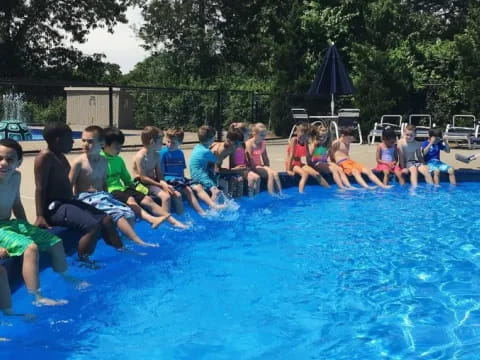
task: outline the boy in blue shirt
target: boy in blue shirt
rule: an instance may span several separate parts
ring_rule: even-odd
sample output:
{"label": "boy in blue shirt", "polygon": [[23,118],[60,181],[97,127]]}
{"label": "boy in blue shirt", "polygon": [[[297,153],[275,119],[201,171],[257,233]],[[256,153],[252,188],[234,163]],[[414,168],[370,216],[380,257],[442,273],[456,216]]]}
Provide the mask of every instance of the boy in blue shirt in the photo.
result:
{"label": "boy in blue shirt", "polygon": [[421,145],[422,151],[425,161],[427,164],[430,172],[433,172],[433,177],[434,183],[438,185],[440,181],[440,172],[446,172],[449,176],[450,184],[456,185],[456,181],[455,172],[453,168],[449,165],[441,161],[440,160],[440,151],[442,150],[448,153],[450,152],[450,148],[448,142],[442,138],[442,132],[440,128],[429,129],[429,140],[425,140]]}
{"label": "boy in blue shirt", "polygon": [[196,184],[190,180],[184,177],[184,171],[186,167],[185,157],[183,152],[180,148],[184,138],[184,132],[180,129],[168,129],[166,132],[166,146],[164,146],[160,152],[160,164],[161,170],[167,183],[172,186],[185,197],[198,214],[202,215],[202,216],[206,214],[197,200],[193,191],[195,191],[198,197],[204,201],[208,205],[213,208],[217,207],[200,184]]}
{"label": "boy in blue shirt", "polygon": [[[189,165],[190,175],[192,179],[192,188],[197,192],[197,196],[211,207],[214,208],[218,208],[215,202],[220,192],[219,188],[217,186],[216,177],[214,171],[215,164],[217,163],[217,158],[209,148],[213,144],[216,133],[215,129],[209,126],[204,125],[199,128],[198,133],[198,138],[200,143],[195,146],[191,154]],[[204,192],[208,191],[211,193],[211,198]],[[204,197],[204,193],[208,196]]]}

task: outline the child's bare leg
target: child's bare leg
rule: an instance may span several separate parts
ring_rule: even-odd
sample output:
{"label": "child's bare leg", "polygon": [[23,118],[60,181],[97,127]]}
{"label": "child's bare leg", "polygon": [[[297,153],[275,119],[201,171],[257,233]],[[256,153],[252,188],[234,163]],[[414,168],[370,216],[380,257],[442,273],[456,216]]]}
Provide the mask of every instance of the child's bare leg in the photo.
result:
{"label": "child's bare leg", "polygon": [[192,188],[196,193],[199,199],[203,201],[205,203],[211,208],[216,208],[216,205],[206,191],[204,190],[202,185],[198,184],[194,185],[192,185]]}
{"label": "child's bare leg", "polygon": [[433,173],[433,180],[434,184],[439,185],[440,183],[440,171],[438,170],[434,170]]}
{"label": "child's bare leg", "polygon": [[151,197],[147,196],[142,200],[141,205],[144,206],[148,207],[153,214],[158,217],[165,217],[166,221],[170,223],[172,225],[179,228],[185,228],[189,227],[176,219],[169,213],[164,210],[164,208],[157,204]]}
{"label": "child's bare leg", "polygon": [[366,174],[372,182],[379,186],[380,187],[384,188],[388,188],[389,187],[383,184],[373,172],[369,169],[365,167],[363,168],[362,169],[362,173]]}
{"label": "child's bare leg", "polygon": [[338,170],[337,170],[342,182],[344,186],[350,189],[352,189],[354,188],[351,184],[348,177],[343,170],[343,169],[336,165],[334,166],[337,166]]}
{"label": "child's bare leg", "polygon": [[433,180],[430,172],[428,166],[424,165],[422,165],[418,168],[418,172],[419,172],[424,176],[425,182],[429,184],[433,184]]}
{"label": "child's bare leg", "polygon": [[119,236],[112,218],[112,217],[108,215],[103,218],[102,223],[101,232],[102,230],[102,236],[106,243],[111,246],[117,249],[119,249],[123,248],[123,244],[122,241]]}
{"label": "child's bare leg", "polygon": [[258,174],[252,171],[248,171],[247,176],[247,180],[249,192],[249,196],[258,194],[260,192],[261,178]]}
{"label": "child's bare leg", "polygon": [[316,166],[316,170],[323,173],[323,174],[327,173],[331,173],[334,181],[336,185],[337,185],[339,189],[344,189],[345,187],[343,182],[342,181],[341,176],[339,171],[341,171],[337,165],[337,167],[333,166],[333,164],[320,164]]}
{"label": "child's bare leg", "polygon": [[456,181],[455,170],[453,168],[449,168],[448,171],[449,178],[450,184],[455,185],[456,185]]}
{"label": "child's bare leg", "polygon": [[191,187],[187,186],[183,188],[182,188],[181,192],[187,199],[187,200],[192,207],[198,214],[202,215],[202,216],[206,214],[202,207],[200,205]]}
{"label": "child's bare leg", "polygon": [[[78,255],[80,260],[88,260],[88,257],[94,252],[101,228],[101,224],[99,224],[88,232],[80,237],[79,242],[77,248]],[[104,235],[104,238],[107,243],[107,239]],[[118,238],[118,233],[117,236]]]}
{"label": "child's bare leg", "polygon": [[36,244],[33,243],[28,246],[23,255],[23,259],[22,274],[27,288],[29,292],[33,293],[37,292],[40,286],[39,281],[39,274],[38,265],[39,257],[38,248]]}
{"label": "child's bare leg", "polygon": [[23,255],[23,259],[22,274],[27,288],[29,292],[35,296],[35,303],[39,305],[44,305],[51,306],[62,305],[68,302],[64,300],[55,300],[44,297],[40,292],[39,271],[39,255],[38,248],[36,244],[33,243],[28,246]]}
{"label": "child's bare leg", "polygon": [[181,215],[184,213],[184,209],[182,195],[179,191],[175,190],[173,197],[173,202],[175,210],[177,214]]}
{"label": "child's bare leg", "polygon": [[273,176],[270,176],[270,172],[268,171],[266,167],[258,166],[255,168],[255,172],[258,173],[261,178],[263,178],[267,179],[267,189],[270,195],[273,195],[274,193],[274,180]]}
{"label": "child's bare leg", "polygon": [[412,187],[417,187],[418,185],[418,171],[417,167],[413,166],[409,168],[410,176],[410,180]]}
{"label": "child's bare leg", "polygon": [[268,168],[268,170],[270,173],[269,177],[273,177],[274,183],[275,187],[276,185],[277,193],[280,194],[282,193],[282,187],[281,182],[279,178],[278,172],[277,172],[270,168]]}
{"label": "child's bare leg", "polygon": [[143,241],[137,234],[134,229],[131,223],[128,219],[123,216],[118,219],[117,224],[118,229],[126,236],[131,240],[136,243],[140,245],[149,245]]}
{"label": "child's bare leg", "polygon": [[[131,208],[136,215],[151,224],[152,228],[155,229],[162,223],[167,219],[167,216],[154,216],[152,215],[140,206],[133,197],[129,197],[127,201],[127,205]],[[152,202],[154,201],[148,196],[146,196],[142,202],[142,203],[148,198]]]}
{"label": "child's bare leg", "polygon": [[171,198],[168,192],[164,191],[161,191],[157,192],[153,195],[160,199],[161,203],[161,207],[167,212],[170,213],[171,211]]}
{"label": "child's bare leg", "polygon": [[389,176],[390,172],[389,170],[385,170],[381,171],[383,172],[383,183],[385,186],[388,185]]}
{"label": "child's bare leg", "polygon": [[8,314],[12,313],[12,308],[11,293],[9,285],[7,273],[6,269],[2,266],[0,266],[0,310],[6,314]]}
{"label": "child's bare leg", "polygon": [[[158,217],[153,216],[140,206],[135,199],[131,196],[127,199],[127,205],[132,209],[136,216],[147,222],[151,224],[153,229],[156,229],[162,222],[166,220],[166,218]],[[144,199],[147,197],[146,195]]]}
{"label": "child's bare leg", "polygon": [[365,188],[370,188],[368,184],[366,183],[361,174],[358,170],[354,169],[352,171],[352,175],[356,180],[358,184]]}
{"label": "child's bare leg", "polygon": [[67,265],[64,247],[62,241],[60,241],[49,249],[49,253],[51,257],[52,267],[55,272],[61,273],[65,273],[67,270]]}
{"label": "child's bare leg", "polygon": [[404,184],[405,186],[405,179],[404,179],[402,171],[397,169],[397,170],[394,171],[395,174],[398,180],[399,184],[403,186]]}
{"label": "child's bare leg", "polygon": [[308,180],[309,174],[300,167],[298,166],[294,166],[293,168],[293,172],[299,175],[301,178],[299,182],[299,193],[304,193],[304,189],[306,184]]}
{"label": "child's bare leg", "polygon": [[221,190],[217,188],[219,187],[214,186],[209,189],[212,194],[212,201],[214,201],[216,203],[218,197],[221,191]]}
{"label": "child's bare leg", "polygon": [[307,175],[309,175],[315,178],[320,185],[325,187],[329,188],[330,186],[323,176],[317,171],[313,168],[307,165],[303,167],[303,170],[309,174]]}

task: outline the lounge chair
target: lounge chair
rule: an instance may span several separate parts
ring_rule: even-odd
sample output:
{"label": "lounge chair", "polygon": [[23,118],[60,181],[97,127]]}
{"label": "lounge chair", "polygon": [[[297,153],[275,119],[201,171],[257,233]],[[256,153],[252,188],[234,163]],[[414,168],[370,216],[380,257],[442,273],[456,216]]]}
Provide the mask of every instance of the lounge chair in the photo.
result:
{"label": "lounge chair", "polygon": [[474,115],[454,115],[451,124],[447,124],[445,133],[446,141],[461,142],[465,141],[470,150],[473,146],[473,142],[478,138],[479,132],[479,124],[477,124],[476,119]]}
{"label": "lounge chair", "polygon": [[370,132],[367,138],[367,143],[374,144],[376,136],[381,139],[383,131],[386,127],[391,127],[395,131],[396,135],[400,137],[402,132],[402,115],[382,115],[379,123],[375,122],[374,127]]}
{"label": "lounge chair", "polygon": [[[428,114],[410,114],[408,124],[416,125],[416,138],[424,139],[428,139],[428,132],[432,127],[436,127],[434,123],[432,125],[432,116]],[[402,130],[402,134],[407,125],[407,123],[403,123]]]}
{"label": "lounge chair", "polygon": [[359,143],[362,144],[363,142],[362,134],[359,122],[359,117],[360,109],[340,109],[338,112],[338,118],[336,121],[332,121],[332,125],[334,130],[334,133],[338,139],[339,135],[339,128],[350,127],[358,132]]}

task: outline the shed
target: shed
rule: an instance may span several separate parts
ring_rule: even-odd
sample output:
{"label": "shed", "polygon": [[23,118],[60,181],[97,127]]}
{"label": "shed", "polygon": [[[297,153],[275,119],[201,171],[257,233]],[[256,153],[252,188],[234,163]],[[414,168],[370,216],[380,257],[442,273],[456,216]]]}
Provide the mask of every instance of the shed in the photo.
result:
{"label": "shed", "polygon": [[[103,127],[109,126],[109,87],[65,87],[67,99],[67,124],[72,125],[84,125],[82,126],[97,125]],[[133,97],[121,88],[113,87],[113,125],[122,129],[134,128],[133,117]]]}

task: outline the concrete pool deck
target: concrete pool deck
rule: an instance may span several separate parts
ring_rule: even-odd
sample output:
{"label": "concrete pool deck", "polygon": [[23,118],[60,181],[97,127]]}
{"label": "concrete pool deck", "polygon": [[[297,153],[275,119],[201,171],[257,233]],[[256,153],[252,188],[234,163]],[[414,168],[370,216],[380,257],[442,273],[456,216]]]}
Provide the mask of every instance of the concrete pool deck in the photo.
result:
{"label": "concrete pool deck", "polygon": [[[21,195],[28,219],[32,223],[35,219],[35,207],[34,196],[35,186],[33,166],[35,154],[46,146],[45,141],[31,141],[27,142],[22,142],[22,146],[26,152],[23,163],[20,168],[22,175]],[[278,171],[285,171],[284,163],[287,143],[287,139],[274,138],[268,140],[267,149],[272,167]],[[351,150],[351,158],[362,163],[372,168],[376,166],[375,156],[376,152],[376,145],[363,145],[353,144]],[[125,133],[130,135],[126,136],[125,147],[121,155],[127,164],[127,168],[131,171],[133,163],[133,156],[140,146],[139,130],[125,130]],[[442,153],[442,160],[452,165],[457,169],[480,169],[480,159],[467,164],[462,163],[456,160],[454,156],[458,153],[469,155],[480,152],[480,150],[470,150],[453,148],[450,154]],[[182,147],[185,153],[187,163],[197,138],[195,133],[185,133],[185,143]],[[80,154],[77,150],[66,156],[70,161]],[[75,139],[74,148],[80,148],[80,141]],[[224,166],[229,166],[225,161]]]}

